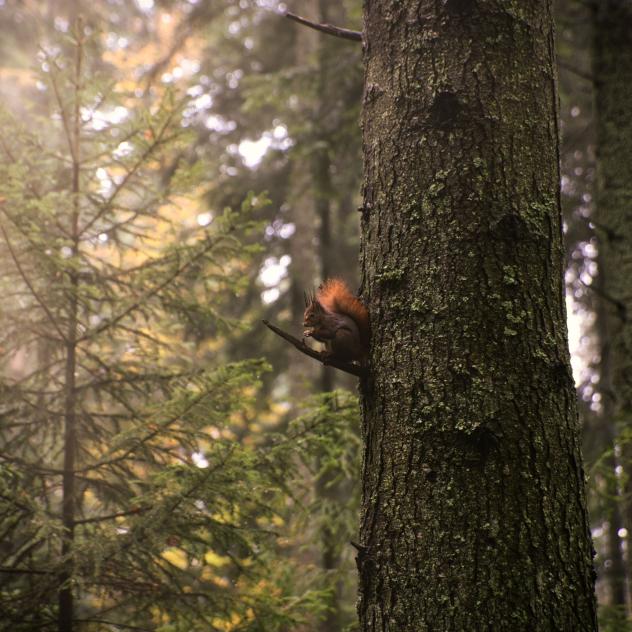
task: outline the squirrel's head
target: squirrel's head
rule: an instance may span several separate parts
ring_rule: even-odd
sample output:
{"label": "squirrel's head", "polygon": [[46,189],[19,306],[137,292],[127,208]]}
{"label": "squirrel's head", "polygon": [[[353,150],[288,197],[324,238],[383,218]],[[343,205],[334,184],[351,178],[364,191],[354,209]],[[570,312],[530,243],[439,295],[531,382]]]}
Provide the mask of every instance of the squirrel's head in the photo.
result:
{"label": "squirrel's head", "polygon": [[304,334],[306,336],[312,336],[312,329],[320,324],[322,317],[325,313],[325,309],[317,299],[314,293],[304,293],[304,297],[305,307],[303,325],[305,329]]}

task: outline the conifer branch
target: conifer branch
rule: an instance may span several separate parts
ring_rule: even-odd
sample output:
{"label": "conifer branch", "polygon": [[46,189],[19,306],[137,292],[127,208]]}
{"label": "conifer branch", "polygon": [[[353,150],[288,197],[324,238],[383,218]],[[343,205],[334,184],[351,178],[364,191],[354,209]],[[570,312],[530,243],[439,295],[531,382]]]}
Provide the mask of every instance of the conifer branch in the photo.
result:
{"label": "conifer branch", "polygon": [[325,352],[318,352],[307,345],[304,341],[300,340],[265,320],[262,320],[263,324],[276,334],[294,346],[299,351],[312,358],[317,360],[326,366],[331,366],[340,370],[359,377],[363,377],[366,373],[365,369],[355,364],[340,361],[332,358]]}
{"label": "conifer branch", "polygon": [[[141,416],[126,398],[117,393],[113,390],[109,390],[108,392],[116,402],[120,404],[131,416],[132,419],[143,424],[144,420]],[[99,366],[100,366],[106,375],[110,375],[114,372],[111,366],[106,363],[97,355],[86,348],[82,351]],[[79,366],[87,372],[91,374],[93,378],[98,379],[98,375],[95,370],[90,368],[84,363],[80,363]]]}
{"label": "conifer branch", "polygon": [[[19,161],[10,149],[5,140],[4,136],[0,136],[0,144],[9,159],[15,163]],[[40,201],[42,200],[42,196],[34,184],[30,180],[24,183],[30,191],[34,198]],[[53,220],[57,229],[65,236],[69,236],[66,230],[59,222],[58,218],[56,216]],[[41,153],[46,153],[44,148],[38,144],[38,148]],[[57,160],[62,160],[63,158],[53,153],[53,157]],[[28,234],[24,236],[30,241]]]}
{"label": "conifer branch", "polygon": [[136,311],[148,300],[152,298],[163,290],[179,277],[196,262],[201,259],[217,245],[221,236],[216,240],[210,241],[201,250],[180,266],[160,284],[141,295],[139,299],[119,313],[95,328],[86,332],[83,336],[78,339],[78,344],[90,339],[117,325],[123,319],[127,316]]}
{"label": "conifer branch", "polygon": [[[109,197],[105,200],[92,218],[83,226],[79,232],[79,236],[85,235],[88,230],[109,211],[113,208],[115,199],[137,173],[151,155],[158,147],[176,137],[165,136],[176,112],[174,111],[169,114],[166,121],[153,140],[145,149],[133,164],[126,170],[126,174],[115,187]],[[140,213],[136,213],[132,218],[128,218],[126,222],[130,222],[137,217]],[[112,226],[107,229],[112,230]],[[125,222],[120,222],[119,225]]]}
{"label": "conifer branch", "polygon": [[[83,473],[111,466],[126,460],[134,451],[159,435],[184,416],[208,396],[208,390],[200,393],[190,401],[184,409],[177,412],[164,422],[155,425],[155,429],[151,430],[145,434],[145,436],[136,438],[132,444],[123,453],[111,458],[106,458],[83,467],[76,470],[77,473]],[[144,421],[139,416],[137,421]]]}
{"label": "conifer branch", "polygon": [[0,230],[2,233],[12,260],[22,279],[24,281],[33,297],[43,310],[51,323],[60,336],[62,341],[66,342],[66,337],[53,315],[46,304],[39,295],[32,284],[24,271],[14,250],[8,235],[4,227],[0,223]]}
{"label": "conifer branch", "polygon": [[38,474],[63,475],[63,470],[45,466],[41,466],[28,462],[25,460],[0,451],[0,464],[5,461],[9,463],[17,464],[31,472]]}
{"label": "conifer branch", "polygon": [[349,40],[362,42],[363,36],[361,32],[347,29],[324,23],[317,23],[287,11],[284,15],[287,18],[300,24],[336,37]]}

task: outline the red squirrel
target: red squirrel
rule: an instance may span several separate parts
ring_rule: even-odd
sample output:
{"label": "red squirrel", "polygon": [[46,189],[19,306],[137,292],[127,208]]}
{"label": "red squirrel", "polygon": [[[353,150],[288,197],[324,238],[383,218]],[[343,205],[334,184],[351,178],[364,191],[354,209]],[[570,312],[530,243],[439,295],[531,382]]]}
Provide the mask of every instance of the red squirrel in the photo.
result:
{"label": "red squirrel", "polygon": [[369,336],[369,313],[359,298],[354,295],[343,280],[332,277],[321,284],[315,295],[305,297],[306,308],[304,314],[304,336],[313,338],[325,344],[327,352],[331,357],[346,362],[357,361],[363,365],[368,354]]}

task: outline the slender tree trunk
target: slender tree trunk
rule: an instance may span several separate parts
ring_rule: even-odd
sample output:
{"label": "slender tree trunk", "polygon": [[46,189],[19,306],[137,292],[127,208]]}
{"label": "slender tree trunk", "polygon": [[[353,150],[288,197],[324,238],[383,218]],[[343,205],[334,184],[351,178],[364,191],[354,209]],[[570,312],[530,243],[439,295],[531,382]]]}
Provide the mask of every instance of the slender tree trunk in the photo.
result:
{"label": "slender tree trunk", "polygon": [[[318,148],[312,157],[312,165],[313,191],[316,215],[320,222],[319,231],[320,278],[324,280],[332,276],[332,257],[333,243],[331,227],[331,179],[329,154],[327,148]],[[333,390],[334,386],[334,370],[330,367],[324,365],[321,369],[320,390],[326,392]]]}
{"label": "slender tree trunk", "polygon": [[365,34],[363,283],[371,314],[372,341],[370,377],[363,383],[364,447],[359,614],[362,631],[587,631],[596,629],[593,575],[574,387],[570,368],[563,296],[556,79],[554,63],[554,38],[550,0],[525,0],[504,3],[462,0],[365,0]]}
{"label": "slender tree trunk", "polygon": [[603,486],[603,498],[601,514],[607,525],[603,570],[601,574],[607,591],[607,604],[618,608],[617,616],[622,622],[625,617],[626,593],[626,571],[619,532],[623,526],[619,497],[621,489],[616,472],[619,460],[616,456],[617,433],[615,419],[616,404],[612,380],[611,307],[606,300],[601,297],[607,285],[600,257],[599,263],[599,275],[595,282],[599,288],[599,297],[597,303],[595,329],[599,338],[600,359],[599,364],[599,389],[602,397],[600,410],[595,421],[599,454],[606,454],[603,463],[605,478]]}
{"label": "slender tree trunk", "polygon": [[[58,632],[73,632],[74,606],[72,579],[74,563],[74,535],[76,498],[75,481],[75,466],[77,450],[77,398],[75,377],[77,365],[78,286],[79,282],[78,271],[74,269],[69,274],[69,294],[67,320],[65,377],[64,434],[64,457],[62,487],[62,524],[63,528],[61,552],[63,563],[60,584],[58,604]],[[72,161],[72,208],[70,232],[72,241],[71,256],[76,258],[79,250],[80,180],[80,135],[81,131],[80,100],[82,65],[82,53],[83,25],[80,19],[75,24],[77,40],[75,67],[75,97],[72,115],[72,129],[66,128]]]}
{"label": "slender tree trunk", "polygon": [[[290,242],[290,252],[292,263],[289,271],[291,284],[290,289],[292,322],[301,325],[305,308],[304,293],[313,289],[314,279],[318,274],[315,241],[315,227],[317,218],[313,204],[311,170],[307,162],[294,155],[291,176],[289,180],[288,200],[290,207],[290,216],[296,228]],[[291,392],[297,394],[296,401],[300,402],[314,392],[314,386],[319,378],[319,369],[309,357],[288,350],[292,385]],[[294,64],[298,68],[308,64],[317,45],[318,33],[306,29],[298,34],[293,48]],[[308,12],[309,6],[303,1],[295,0],[289,4],[289,10],[313,19],[318,18]]]}
{"label": "slender tree trunk", "polygon": [[[332,274],[333,262],[333,251],[331,207],[332,188],[331,177],[331,163],[329,153],[328,131],[324,122],[328,109],[331,105],[328,92],[329,74],[325,36],[319,35],[317,46],[317,77],[316,100],[313,125],[313,141],[314,148],[311,155],[312,191],[316,216],[319,222],[319,243],[320,275],[323,280],[329,278]],[[323,366],[321,370],[321,380],[320,389],[324,392],[331,391],[334,387],[334,372],[331,367]],[[329,20],[327,8],[328,0],[318,0],[318,22],[327,24]]]}
{"label": "slender tree trunk", "polygon": [[[628,591],[632,589],[632,495],[632,443],[628,437],[632,427],[632,278],[632,217],[629,212],[632,198],[632,119],[629,114],[632,79],[632,3],[621,0],[609,0],[595,5],[594,24],[595,35],[594,55],[595,96],[597,115],[597,186],[596,207],[599,226],[600,279],[610,351],[611,392],[606,395],[614,400],[614,415],[619,421],[622,431],[622,463],[625,474],[623,481],[623,518],[627,533],[627,569]],[[628,592],[628,605],[632,603],[632,593]]]}
{"label": "slender tree trunk", "polygon": [[607,470],[607,479],[604,486],[605,498],[603,515],[607,523],[606,540],[606,564],[604,565],[603,576],[608,592],[608,605],[616,607],[615,619],[624,625],[626,600],[626,569],[621,548],[621,538],[619,534],[623,526],[622,516],[618,502],[618,496],[620,492],[616,474],[617,460],[614,453],[616,443],[612,413],[612,406],[608,406],[603,415],[601,430],[603,434],[603,444],[609,455],[604,461],[604,466]]}
{"label": "slender tree trunk", "polygon": [[[337,240],[332,233],[332,201],[333,193],[330,152],[330,130],[326,120],[333,105],[333,94],[336,82],[331,72],[328,48],[334,44],[329,37],[319,33],[316,54],[317,65],[316,98],[314,113],[311,162],[312,186],[315,213],[319,224],[318,234],[320,278],[324,280],[332,276],[336,270],[336,256]],[[341,559],[342,545],[334,524],[325,519],[320,527],[320,565],[330,576],[330,594],[327,600],[325,616],[318,624],[320,632],[330,632],[341,630],[343,626],[343,614],[341,606],[341,595],[343,587],[339,574]],[[316,496],[325,505],[341,503],[341,484],[333,481],[339,473],[331,469],[328,473],[323,473],[317,481]],[[320,370],[320,391],[331,392],[336,386],[335,372],[331,367],[323,366]],[[318,0],[316,22],[325,23],[332,21],[330,13],[336,13],[338,19],[342,10],[329,12],[331,0]],[[344,20],[337,19],[333,22],[344,24]]]}
{"label": "slender tree trunk", "polygon": [[[327,275],[327,256],[322,251],[323,239],[328,246],[330,237],[329,224],[329,198],[322,192],[329,182],[329,163],[326,149],[313,150],[308,160],[295,157],[289,195],[293,211],[293,218],[296,228],[291,244],[292,265],[290,271],[292,278],[292,304],[293,322],[302,323],[304,309],[303,292],[313,290],[315,279]],[[290,353],[291,362],[292,392],[299,394],[298,401],[319,390],[328,391],[332,389],[332,370],[326,367],[318,368],[312,360],[301,354]],[[322,47],[321,35],[307,29],[299,31],[294,50],[296,67],[306,66],[313,62],[313,56],[317,54],[317,61],[321,60],[319,53]],[[318,548],[314,550],[312,562],[319,564],[325,570],[332,570],[335,551],[331,546],[331,533],[326,523],[318,534]],[[337,602],[337,590],[335,586],[327,603],[328,609],[323,619],[313,624],[323,631],[338,629],[330,626],[331,619],[336,617],[339,610]],[[310,2],[296,2],[290,6],[291,10],[311,20],[319,21],[319,7]],[[328,496],[327,480],[321,477],[314,490],[315,497],[326,500]],[[316,253],[316,237],[321,243],[321,249]],[[317,139],[313,137],[308,140],[314,145]]]}

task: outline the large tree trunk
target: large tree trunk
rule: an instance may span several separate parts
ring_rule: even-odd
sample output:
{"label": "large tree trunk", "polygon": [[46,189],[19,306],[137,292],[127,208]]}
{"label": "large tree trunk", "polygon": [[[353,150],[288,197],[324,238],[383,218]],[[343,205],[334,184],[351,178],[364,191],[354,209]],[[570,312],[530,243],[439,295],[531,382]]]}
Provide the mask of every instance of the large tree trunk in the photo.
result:
{"label": "large tree trunk", "polygon": [[[622,426],[622,464],[625,472],[623,493],[624,497],[623,514],[627,533],[628,554],[627,565],[628,590],[632,589],[629,581],[632,576],[632,444],[629,434],[632,430],[632,281],[632,218],[630,211],[632,196],[632,119],[629,112],[632,80],[632,3],[621,0],[609,0],[595,6],[595,39],[594,52],[595,98],[597,114],[597,224],[599,228],[600,292],[606,314],[604,327],[609,339],[609,367],[607,379],[611,379],[611,388],[604,395],[609,400],[605,402]],[[632,593],[628,593],[628,603],[632,605]]]}
{"label": "large tree trunk", "polygon": [[363,384],[365,450],[361,534],[359,615],[363,632],[432,630],[581,631],[596,629],[592,565],[574,387],[569,362],[563,297],[554,40],[550,0],[498,3],[489,1],[365,0],[366,65],[364,111],[365,184],[363,222],[363,283],[371,314],[372,344],[370,377]]}

